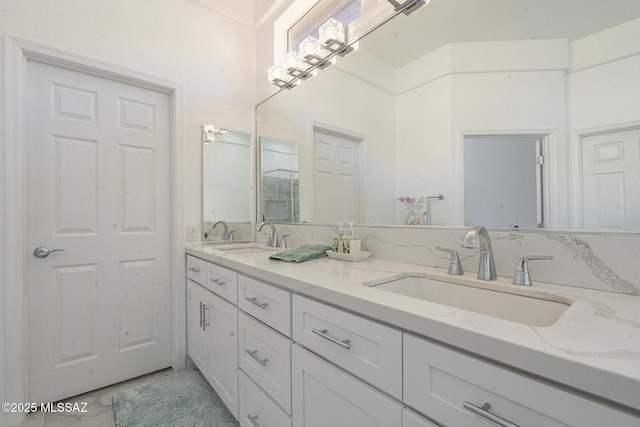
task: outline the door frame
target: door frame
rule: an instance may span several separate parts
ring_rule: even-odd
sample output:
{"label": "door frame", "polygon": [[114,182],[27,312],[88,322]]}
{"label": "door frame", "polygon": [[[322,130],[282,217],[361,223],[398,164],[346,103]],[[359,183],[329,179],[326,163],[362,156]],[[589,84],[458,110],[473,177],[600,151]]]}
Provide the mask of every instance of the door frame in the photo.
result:
{"label": "door frame", "polygon": [[[29,249],[26,245],[27,219],[27,197],[26,190],[27,166],[26,115],[27,61],[38,61],[142,87],[169,95],[171,120],[170,143],[170,163],[171,232],[170,241],[172,312],[172,367],[177,370],[184,369],[186,355],[184,330],[186,326],[185,314],[184,269],[184,246],[185,236],[183,198],[183,141],[184,91],[181,84],[161,78],[127,69],[123,67],[65,52],[6,35],[3,35],[3,62],[4,80],[2,84],[4,99],[0,111],[4,111],[3,132],[0,136],[0,153],[4,151],[4,176],[0,178],[0,188],[6,197],[4,206],[0,205],[0,223],[4,228],[4,246],[0,248],[0,267],[4,267],[4,277],[0,277],[0,295],[4,295],[4,306],[0,315],[0,339],[6,352],[0,356],[0,378],[5,385],[5,390],[0,391],[8,402],[26,402],[28,369],[27,362],[27,301],[25,294]],[[6,421],[10,424],[16,424],[24,420],[24,414],[7,414]],[[5,421],[0,418],[0,425]]]}
{"label": "door frame", "polygon": [[452,208],[451,215],[454,224],[464,224],[464,167],[463,163],[464,155],[464,137],[484,137],[495,136],[534,137],[540,139],[542,152],[545,158],[541,173],[542,177],[542,217],[544,218],[545,228],[554,228],[558,217],[558,206],[550,206],[549,200],[558,200],[558,184],[551,182],[550,176],[557,176],[556,162],[550,161],[557,156],[557,132],[549,129],[538,129],[510,130],[506,129],[494,130],[476,130],[464,129],[457,132],[456,141],[452,148],[451,165],[452,176],[451,189]]}

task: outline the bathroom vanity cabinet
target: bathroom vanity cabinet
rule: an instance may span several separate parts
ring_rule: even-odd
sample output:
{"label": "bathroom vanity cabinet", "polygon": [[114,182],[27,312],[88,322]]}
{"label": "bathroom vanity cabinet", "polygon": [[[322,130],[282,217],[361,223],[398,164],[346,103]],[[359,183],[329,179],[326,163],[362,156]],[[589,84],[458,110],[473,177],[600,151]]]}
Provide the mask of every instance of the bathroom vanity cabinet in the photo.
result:
{"label": "bathroom vanity cabinet", "polygon": [[[226,324],[227,334],[237,328],[236,370],[228,360],[228,372],[237,373],[239,405],[237,415],[241,425],[251,427],[267,427],[386,426],[390,427],[479,426],[635,426],[640,425],[638,414],[562,385],[541,379],[516,368],[476,355],[386,322],[368,317],[365,303],[357,312],[304,294],[304,285],[297,289],[286,279],[282,281],[258,279],[249,274],[259,272],[254,266],[244,271],[240,262],[236,271],[190,256],[193,262],[202,262],[237,278],[237,308],[226,300],[217,308],[212,300],[205,298],[203,287],[194,283],[196,271],[188,271],[189,313],[189,354],[200,369],[209,370],[216,357],[200,342],[202,334],[197,327],[200,320],[196,313],[200,300],[212,309],[204,309],[204,325],[216,318],[209,312],[231,305],[237,315],[233,319],[231,309],[216,320]],[[224,336],[211,333],[210,340],[224,340]]]}
{"label": "bathroom vanity cabinet", "polygon": [[[240,332],[239,337],[239,362],[242,373],[246,375],[247,386],[240,395],[241,408],[239,420],[242,425],[265,427],[272,427],[291,425],[291,341],[290,337],[291,296],[289,292],[252,278],[240,274],[239,281],[238,301],[241,311],[239,315]],[[253,404],[252,402],[261,402],[261,405]]]}
{"label": "bathroom vanity cabinet", "polygon": [[[238,417],[238,357],[237,334],[238,330],[237,315],[237,307],[212,291],[211,285],[226,289],[230,287],[236,289],[233,283],[237,281],[237,273],[229,270],[222,270],[218,267],[197,258],[189,257],[187,261],[187,350],[190,357],[232,413]],[[224,271],[224,279],[216,272]],[[217,281],[223,285],[213,283],[212,278]],[[207,269],[211,267],[212,271]]]}
{"label": "bathroom vanity cabinet", "polygon": [[415,409],[449,425],[482,426],[492,425],[521,426],[621,426],[639,425],[640,420],[591,399],[545,383],[507,368],[446,347],[417,336],[404,334],[404,401]]}

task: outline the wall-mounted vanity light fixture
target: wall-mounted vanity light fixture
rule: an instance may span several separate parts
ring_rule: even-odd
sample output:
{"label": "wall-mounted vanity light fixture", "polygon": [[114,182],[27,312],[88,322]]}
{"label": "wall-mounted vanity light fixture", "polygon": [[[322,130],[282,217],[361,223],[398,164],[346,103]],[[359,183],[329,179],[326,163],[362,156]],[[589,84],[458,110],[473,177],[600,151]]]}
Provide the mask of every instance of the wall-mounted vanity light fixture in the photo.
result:
{"label": "wall-mounted vanity light fixture", "polygon": [[204,123],[202,125],[202,131],[203,143],[208,144],[214,141],[216,135],[220,135],[228,132],[226,129]]}
{"label": "wall-mounted vanity light fixture", "polygon": [[407,15],[412,13],[421,7],[429,3],[431,0],[388,0],[394,7],[396,12],[401,12]]}
{"label": "wall-mounted vanity light fixture", "polygon": [[349,53],[354,51],[354,47],[345,45],[347,37],[346,32],[346,27],[341,23],[331,18],[319,28],[319,37],[320,41],[328,51],[339,54],[340,56],[344,56]]}
{"label": "wall-mounted vanity light fixture", "polygon": [[268,78],[271,83],[282,88],[290,89],[296,86],[297,82],[307,79],[315,74],[317,69],[323,69],[335,62],[335,55],[343,56],[355,50],[357,45],[347,45],[347,30],[345,26],[335,19],[331,18],[319,28],[320,40],[310,36],[304,39],[299,45],[299,52],[289,51],[280,62],[275,64],[268,69]]}

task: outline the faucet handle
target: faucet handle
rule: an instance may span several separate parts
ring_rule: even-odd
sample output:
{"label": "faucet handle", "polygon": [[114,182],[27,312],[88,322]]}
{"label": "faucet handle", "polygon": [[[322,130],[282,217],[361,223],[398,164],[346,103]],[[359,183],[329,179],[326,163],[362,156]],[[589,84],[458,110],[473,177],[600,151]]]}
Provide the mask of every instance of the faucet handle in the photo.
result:
{"label": "faucet handle", "polygon": [[284,235],[279,239],[281,239],[279,243],[279,247],[282,249],[286,249],[287,248],[286,237],[291,236],[289,235]]}
{"label": "faucet handle", "polygon": [[230,243],[234,241],[234,237],[233,233],[237,230],[230,230],[227,235],[227,242]]}
{"label": "faucet handle", "polygon": [[265,245],[270,247],[271,245],[272,247],[271,239],[271,235],[267,233],[263,233],[263,234],[265,237]]}
{"label": "faucet handle", "polygon": [[447,252],[451,254],[450,262],[448,272],[448,274],[453,275],[463,275],[464,272],[460,260],[457,250],[446,248],[441,247],[437,247],[434,249]]}
{"label": "faucet handle", "polygon": [[520,258],[517,263],[516,270],[512,283],[516,285],[528,286],[532,286],[532,283],[528,267],[527,261],[534,260],[548,260],[554,258],[551,256],[526,255]]}

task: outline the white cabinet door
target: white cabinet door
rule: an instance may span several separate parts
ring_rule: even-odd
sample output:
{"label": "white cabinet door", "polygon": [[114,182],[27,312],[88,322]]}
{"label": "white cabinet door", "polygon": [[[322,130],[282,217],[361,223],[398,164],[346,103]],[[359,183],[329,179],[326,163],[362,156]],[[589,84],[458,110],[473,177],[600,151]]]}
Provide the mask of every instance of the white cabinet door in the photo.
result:
{"label": "white cabinet door", "polygon": [[188,354],[198,368],[202,372],[206,372],[208,338],[207,340],[208,333],[203,329],[203,303],[206,299],[207,291],[197,284],[190,280],[187,280],[187,299],[188,303],[187,310],[187,332]]}
{"label": "white cabinet door", "polygon": [[401,425],[401,419],[402,405],[326,361],[297,345],[292,345],[292,392],[293,425],[299,427],[397,427]]}
{"label": "white cabinet door", "polygon": [[209,333],[209,347],[207,365],[206,378],[234,416],[238,418],[238,353],[237,330],[237,308],[221,298],[207,291],[208,295],[203,312],[205,330]]}
{"label": "white cabinet door", "polygon": [[238,417],[238,391],[237,308],[191,280],[187,280],[188,305],[187,314],[188,322],[187,329],[188,337],[187,341],[188,355],[203,374],[234,416]]}

